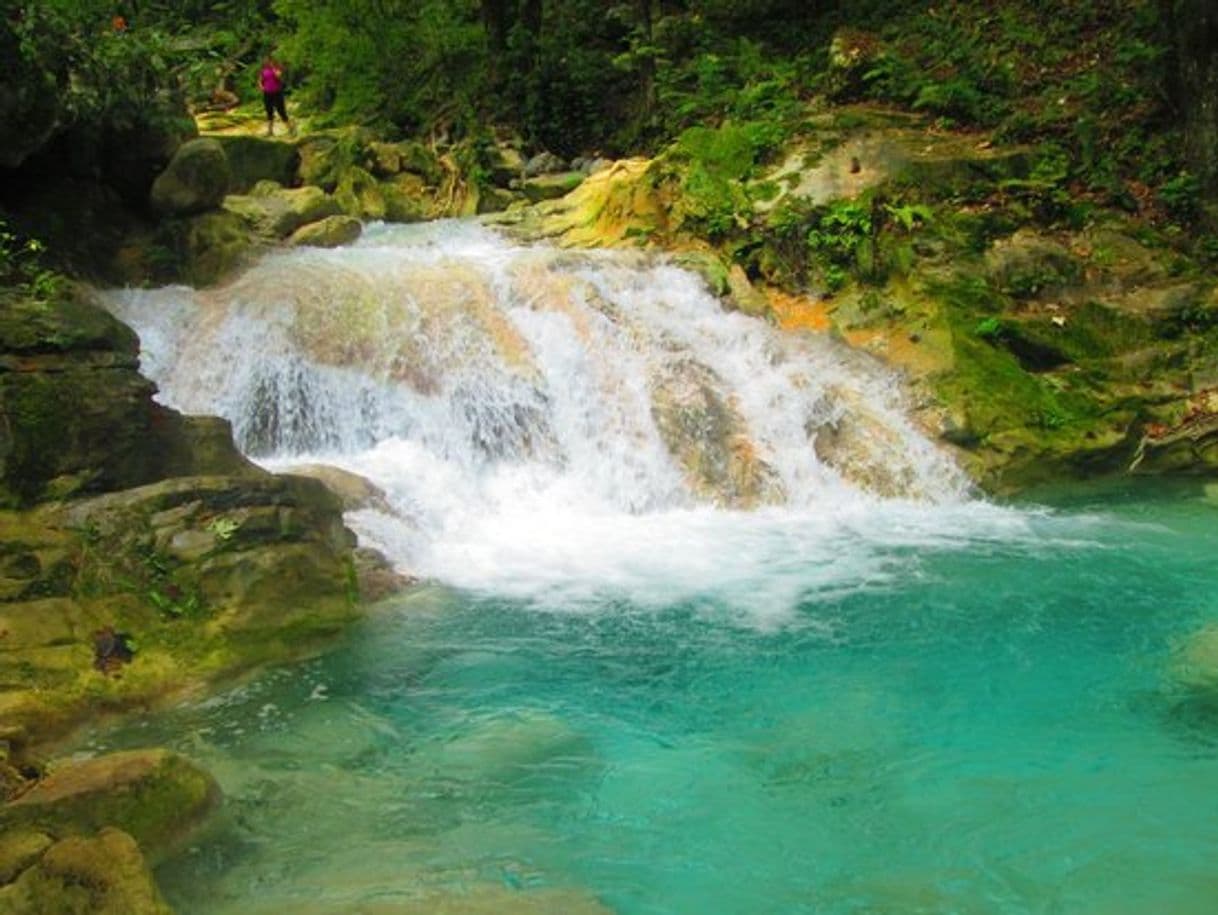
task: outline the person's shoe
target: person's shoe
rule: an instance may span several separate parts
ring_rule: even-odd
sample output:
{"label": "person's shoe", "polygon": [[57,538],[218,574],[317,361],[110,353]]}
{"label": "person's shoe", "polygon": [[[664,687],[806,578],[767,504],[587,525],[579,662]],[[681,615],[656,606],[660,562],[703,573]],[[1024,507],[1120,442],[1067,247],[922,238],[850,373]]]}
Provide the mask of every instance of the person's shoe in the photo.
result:
{"label": "person's shoe", "polygon": [[273,136],[273,125],[268,124],[266,131],[266,136],[269,137]]}

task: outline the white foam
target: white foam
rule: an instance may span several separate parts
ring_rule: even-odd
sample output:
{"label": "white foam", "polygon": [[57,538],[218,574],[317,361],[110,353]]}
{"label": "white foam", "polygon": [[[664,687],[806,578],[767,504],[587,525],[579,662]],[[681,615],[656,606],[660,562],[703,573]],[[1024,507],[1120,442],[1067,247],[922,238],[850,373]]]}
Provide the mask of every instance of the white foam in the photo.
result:
{"label": "white foam", "polygon": [[[621,599],[645,608],[686,602],[727,611],[766,626],[786,621],[800,602],[884,584],[917,568],[917,550],[952,548],[988,538],[1021,538],[1030,517],[968,500],[965,476],[909,422],[893,375],[831,341],[780,334],[763,322],[725,311],[693,275],[639,255],[520,247],[468,222],[405,227],[371,226],[357,246],[329,251],[302,249],[272,254],[228,287],[201,293],[180,287],[106,293],[108,306],[142,335],[144,365],[167,403],[190,412],[217,413],[231,419],[241,445],[275,468],[319,459],[365,475],[385,489],[396,512],[359,511],[349,518],[358,533],[410,571],[463,588],[524,599],[551,609],[585,609]],[[750,444],[781,482],[787,504],[749,512],[721,510],[690,484],[657,429],[652,386],[672,365],[697,364],[745,425]],[[906,490],[901,498],[879,498],[820,461],[810,440],[816,428],[862,411],[875,434],[865,443],[871,459],[892,467]]]}

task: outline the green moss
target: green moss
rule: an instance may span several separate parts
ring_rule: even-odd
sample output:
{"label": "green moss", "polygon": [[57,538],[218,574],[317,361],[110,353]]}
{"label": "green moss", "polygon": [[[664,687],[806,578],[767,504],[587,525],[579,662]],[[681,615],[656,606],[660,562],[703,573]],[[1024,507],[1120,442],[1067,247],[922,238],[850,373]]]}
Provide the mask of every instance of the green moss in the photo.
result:
{"label": "green moss", "polygon": [[66,765],[0,812],[0,821],[9,828],[36,829],[58,837],[90,834],[104,827],[117,827],[130,834],[146,852],[163,850],[206,814],[218,799],[218,787],[206,772],[182,756],[162,750],[120,753]]}

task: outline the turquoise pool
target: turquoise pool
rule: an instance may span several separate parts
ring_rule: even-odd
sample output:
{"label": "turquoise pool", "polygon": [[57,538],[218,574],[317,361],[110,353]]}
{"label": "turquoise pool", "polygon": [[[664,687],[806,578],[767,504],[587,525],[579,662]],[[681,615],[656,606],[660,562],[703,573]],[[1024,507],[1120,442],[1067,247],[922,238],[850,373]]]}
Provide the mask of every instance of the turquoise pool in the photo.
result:
{"label": "turquoise pool", "polygon": [[[158,874],[170,900],[183,913],[409,912],[824,913],[1068,913],[1209,915],[1218,905],[1218,702],[1178,681],[1179,653],[1189,636],[1218,620],[1218,502],[1202,486],[1141,486],[1050,495],[1054,509],[1013,508],[1017,531],[871,546],[866,571],[826,588],[820,575],[779,617],[741,613],[744,589],[722,603],[712,590],[667,604],[606,593],[570,604],[428,585],[385,607],[325,658],[267,675],[231,693],[92,740],[95,747],[169,742],[214,770],[228,796],[219,821]],[[782,556],[783,575],[798,578],[799,556]],[[757,601],[770,599],[764,580],[756,582]],[[862,549],[842,532],[842,549]]]}

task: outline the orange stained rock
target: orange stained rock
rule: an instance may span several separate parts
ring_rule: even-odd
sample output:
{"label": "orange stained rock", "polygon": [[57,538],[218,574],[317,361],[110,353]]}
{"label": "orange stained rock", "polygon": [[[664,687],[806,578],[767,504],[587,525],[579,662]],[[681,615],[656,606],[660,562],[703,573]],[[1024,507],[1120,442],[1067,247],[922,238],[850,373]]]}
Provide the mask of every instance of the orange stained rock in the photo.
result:
{"label": "orange stained rock", "polygon": [[825,301],[806,296],[798,296],[786,293],[779,290],[769,289],[766,293],[773,311],[784,330],[807,330],[819,333],[829,332],[831,321],[828,306]]}

